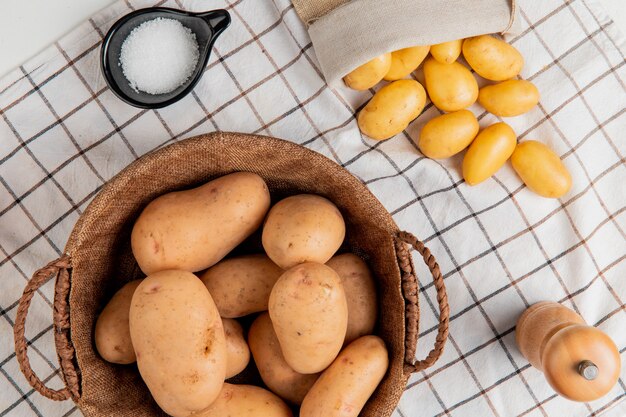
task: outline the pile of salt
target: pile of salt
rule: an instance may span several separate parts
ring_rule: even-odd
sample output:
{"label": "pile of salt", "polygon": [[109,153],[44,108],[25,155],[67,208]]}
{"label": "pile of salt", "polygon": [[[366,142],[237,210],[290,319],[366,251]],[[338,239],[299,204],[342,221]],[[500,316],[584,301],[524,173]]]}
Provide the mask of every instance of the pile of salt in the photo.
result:
{"label": "pile of salt", "polygon": [[175,19],[157,18],[143,23],[134,29],[123,42],[120,57],[120,62],[124,75],[133,89],[151,94],[158,94],[169,93],[185,83],[193,73],[197,65],[199,57],[199,50],[195,34]]}

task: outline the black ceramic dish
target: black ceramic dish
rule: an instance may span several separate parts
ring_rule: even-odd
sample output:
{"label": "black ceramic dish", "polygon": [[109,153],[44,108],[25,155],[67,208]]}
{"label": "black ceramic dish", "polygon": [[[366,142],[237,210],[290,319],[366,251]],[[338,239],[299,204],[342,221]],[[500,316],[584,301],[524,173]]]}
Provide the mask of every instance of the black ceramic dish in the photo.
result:
{"label": "black ceramic dish", "polygon": [[[137,10],[119,19],[110,29],[103,41],[101,52],[101,65],[105,80],[113,92],[121,99],[127,103],[136,107],[153,109],[167,106],[179,100],[191,91],[200,79],[208,61],[212,47],[216,39],[229,25],[231,21],[229,13],[225,10],[216,10],[199,13],[192,13],[169,8],[156,7]],[[135,91],[129,84],[122,71],[119,61],[122,44],[131,31],[142,23],[159,17],[164,18],[175,19],[195,33],[200,53],[197,65],[192,75],[186,83],[168,93],[154,95],[139,91]]]}

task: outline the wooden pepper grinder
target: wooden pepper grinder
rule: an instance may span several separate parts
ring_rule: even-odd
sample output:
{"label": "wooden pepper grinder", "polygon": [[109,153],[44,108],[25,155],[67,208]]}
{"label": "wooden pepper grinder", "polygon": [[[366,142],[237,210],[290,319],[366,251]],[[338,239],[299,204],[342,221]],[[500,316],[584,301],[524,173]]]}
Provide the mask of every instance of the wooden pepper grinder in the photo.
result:
{"label": "wooden pepper grinder", "polygon": [[555,302],[540,302],[529,307],[519,318],[516,329],[516,341],[521,352],[532,365],[543,372],[548,382],[557,393],[571,400],[584,402],[596,400],[610,391],[617,381],[620,373],[621,362],[619,352],[613,341],[603,332],[586,324],[582,317],[573,311]]}

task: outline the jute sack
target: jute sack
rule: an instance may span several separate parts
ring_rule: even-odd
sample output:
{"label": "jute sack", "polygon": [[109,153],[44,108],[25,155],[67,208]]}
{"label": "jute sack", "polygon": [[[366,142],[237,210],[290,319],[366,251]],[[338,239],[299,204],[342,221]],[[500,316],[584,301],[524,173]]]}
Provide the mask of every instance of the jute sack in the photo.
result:
{"label": "jute sack", "polygon": [[[131,164],[106,184],[84,212],[73,229],[63,256],[36,272],[26,288],[19,304],[14,328],[16,355],[22,371],[32,386],[43,395],[54,400],[72,399],[87,417],[131,417],[164,416],[142,381],[135,365],[121,366],[107,363],[98,355],[93,342],[94,325],[98,315],[113,294],[127,282],[143,276],[130,250],[130,233],[135,220],[143,208],[157,196],[173,191],[191,188],[226,174],[239,171],[255,172],[266,180],[274,203],[285,196],[301,193],[314,193],[327,197],[339,207],[347,223],[347,238],[344,250],[351,250],[366,260],[376,276],[380,310],[376,332],[386,343],[390,356],[390,366],[384,379],[364,409],[362,416],[390,416],[397,404],[411,373],[431,366],[441,355],[448,331],[448,304],[442,277],[431,253],[410,234],[399,231],[391,216],[363,184],[341,167],[323,156],[291,142],[265,137],[232,133],[215,133],[185,140],[146,155]],[[28,361],[24,327],[31,299],[37,289],[56,275],[53,318],[55,341],[65,388],[58,390],[48,389],[32,370]],[[426,359],[415,362],[419,318],[417,280],[406,243],[420,252],[433,275],[440,311],[440,321],[435,346]],[[244,377],[236,382],[246,382]]]}
{"label": "jute sack", "polygon": [[515,0],[291,0],[301,19],[307,24],[310,37],[323,74],[328,84],[336,88],[342,85],[342,78],[352,70],[379,55],[396,50],[418,45],[428,45],[490,33],[517,32]]}

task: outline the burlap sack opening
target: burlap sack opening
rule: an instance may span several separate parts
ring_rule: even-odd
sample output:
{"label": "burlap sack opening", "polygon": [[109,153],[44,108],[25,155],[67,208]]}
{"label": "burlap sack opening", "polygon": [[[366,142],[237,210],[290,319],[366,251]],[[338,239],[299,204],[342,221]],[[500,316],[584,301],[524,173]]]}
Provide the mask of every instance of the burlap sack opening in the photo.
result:
{"label": "burlap sack opening", "polygon": [[[153,400],[134,365],[126,366],[113,365],[102,360],[96,352],[93,340],[94,325],[99,313],[113,294],[126,282],[143,276],[130,251],[130,232],[135,219],[148,202],[160,195],[175,190],[188,189],[220,176],[237,171],[255,172],[266,180],[274,202],[286,196],[301,193],[316,193],[336,202],[347,222],[347,248],[365,258],[375,274],[381,307],[376,333],[385,340],[390,354],[390,369],[361,415],[366,416],[390,416],[397,404],[411,372],[432,365],[441,353],[446,339],[448,309],[441,275],[434,259],[427,250],[411,236],[399,231],[392,218],[377,199],[354,177],[338,165],[319,154],[287,141],[259,136],[229,133],[215,133],[185,140],[144,156],[130,165],[105,185],[77,222],[66,247],[66,255],[37,272],[29,283],[20,302],[15,327],[16,351],[21,368],[32,386],[45,396],[57,400],[72,398],[87,417],[120,417],[165,416]],[[28,362],[24,332],[24,324],[31,298],[38,287],[58,273],[54,309],[55,340],[66,388],[57,391],[46,388],[33,372]],[[437,344],[427,359],[414,364],[419,316],[416,279],[408,250],[404,242],[412,244],[422,253],[435,279],[442,314]]]}
{"label": "burlap sack opening", "polygon": [[515,33],[519,30],[516,18],[515,0],[291,0],[299,16],[308,26],[308,31],[323,74],[328,84],[336,89],[342,86],[342,78],[352,70],[379,55],[396,50],[417,45],[430,45],[452,40],[491,33]]}

